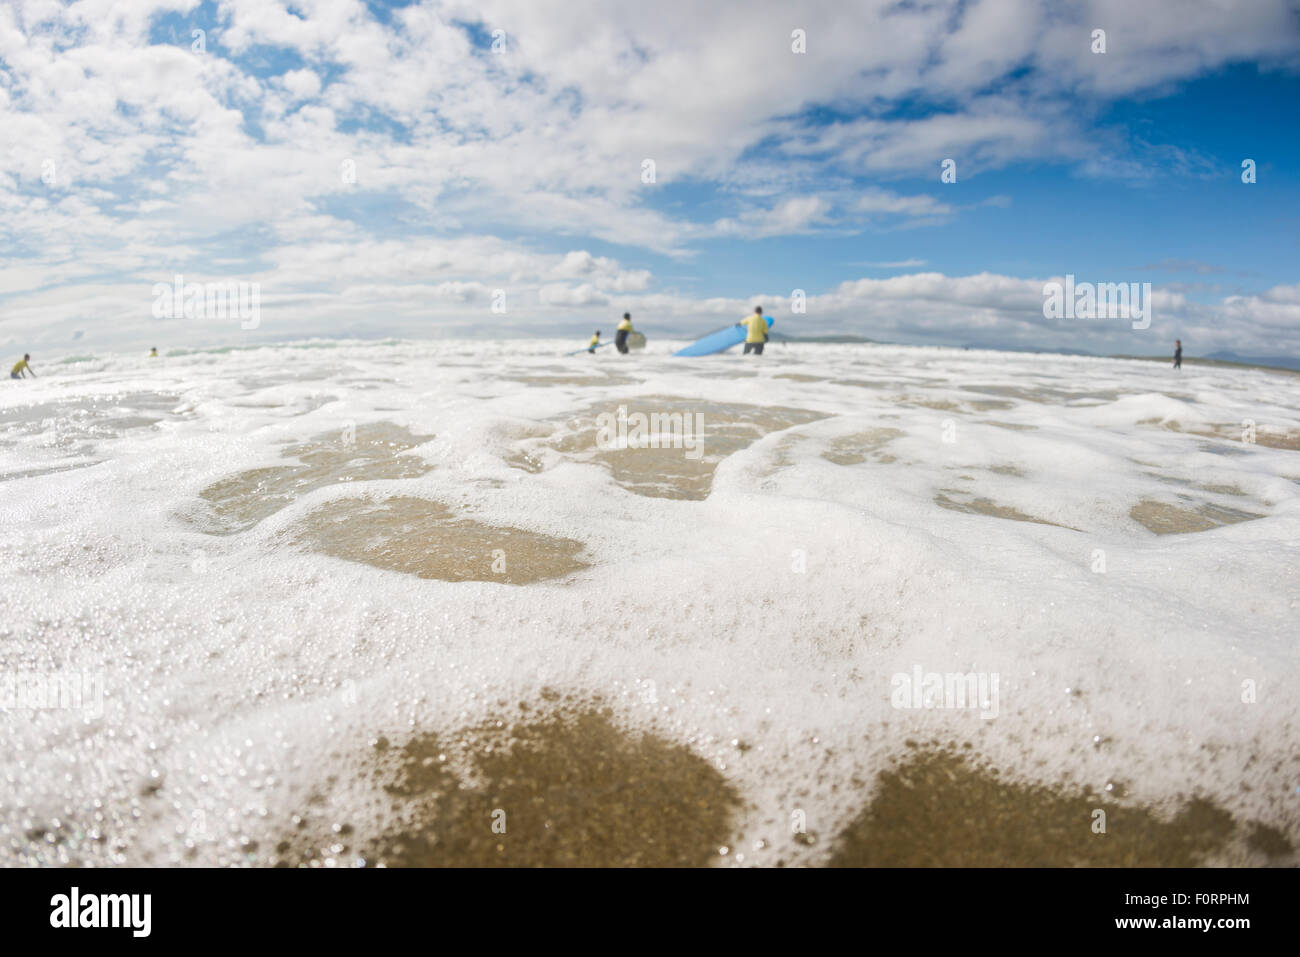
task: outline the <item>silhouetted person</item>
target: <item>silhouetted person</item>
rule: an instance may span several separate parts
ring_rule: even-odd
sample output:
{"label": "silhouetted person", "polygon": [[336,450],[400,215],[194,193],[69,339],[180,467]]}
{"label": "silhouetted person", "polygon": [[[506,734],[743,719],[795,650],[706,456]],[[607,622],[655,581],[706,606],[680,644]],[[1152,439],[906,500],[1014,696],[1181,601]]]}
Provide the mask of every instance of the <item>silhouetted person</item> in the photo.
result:
{"label": "silhouetted person", "polygon": [[627,354],[629,350],[627,342],[629,335],[633,330],[630,313],[625,313],[622,320],[618,325],[616,331],[615,345],[618,352],[622,354]]}
{"label": "silhouetted person", "polygon": [[1176,347],[1174,357],[1173,366],[1176,370],[1181,368],[1182,350],[1181,340],[1176,340]]}
{"label": "silhouetted person", "polygon": [[768,338],[768,326],[760,305],[756,306],[754,313],[744,320],[737,324],[745,327],[747,331],[743,353],[747,355],[751,353],[761,356],[763,352],[763,348]]}

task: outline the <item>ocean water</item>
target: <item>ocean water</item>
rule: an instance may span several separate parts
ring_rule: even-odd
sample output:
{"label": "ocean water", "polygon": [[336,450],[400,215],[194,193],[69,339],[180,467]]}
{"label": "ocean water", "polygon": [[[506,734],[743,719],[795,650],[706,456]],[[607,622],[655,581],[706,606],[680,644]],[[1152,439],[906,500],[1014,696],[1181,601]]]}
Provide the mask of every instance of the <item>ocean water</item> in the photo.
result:
{"label": "ocean water", "polygon": [[673,359],[662,341],[637,354],[563,355],[572,342],[331,342],[144,356],[76,356],[0,393],[0,863],[387,866],[406,864],[1295,864],[1300,830],[1300,606],[1300,376],[1264,370],[890,346],[774,344],[762,358]]}

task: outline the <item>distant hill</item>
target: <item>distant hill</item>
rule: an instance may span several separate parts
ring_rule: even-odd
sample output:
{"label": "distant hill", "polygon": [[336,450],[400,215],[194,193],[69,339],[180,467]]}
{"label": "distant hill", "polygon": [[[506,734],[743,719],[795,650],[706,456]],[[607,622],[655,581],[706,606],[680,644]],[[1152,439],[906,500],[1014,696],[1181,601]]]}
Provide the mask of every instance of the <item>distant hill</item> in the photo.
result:
{"label": "distant hill", "polygon": [[[1184,356],[1184,365],[1237,366],[1244,368],[1259,368],[1290,372],[1300,372],[1300,359],[1289,357],[1246,357],[1227,352],[1219,352],[1204,357]],[[1171,365],[1172,360],[1170,356],[1121,355],[1110,355],[1107,358],[1153,361]]]}
{"label": "distant hill", "polygon": [[1300,358],[1284,356],[1260,357],[1249,357],[1226,351],[1222,351],[1210,354],[1206,358],[1221,362],[1257,366],[1268,366],[1296,371],[1300,371]]}
{"label": "distant hill", "polygon": [[[1300,371],[1300,358],[1283,356],[1261,357],[1242,356],[1231,352],[1221,351],[1202,357],[1184,356],[1186,363],[1228,364],[1279,369],[1291,371]],[[970,344],[961,348],[1032,353],[1036,354],[1047,353],[1074,356],[1096,356],[1097,354],[1082,349],[1060,348],[1007,347],[987,344]],[[1172,362],[1172,356],[1138,356],[1137,355],[1108,355],[1106,358],[1141,359],[1151,361]]]}
{"label": "distant hill", "polygon": [[[1291,371],[1300,371],[1300,358],[1285,356],[1245,356],[1227,351],[1219,351],[1203,357],[1184,356],[1187,363],[1227,364],[1280,369]],[[774,331],[770,335],[770,340],[782,342],[818,344],[889,344],[863,336],[847,335],[796,336]],[[1038,348],[1032,347],[969,343],[954,348],[1041,354],[1056,354],[1070,356],[1094,357],[1098,354],[1075,348]],[[1171,356],[1108,355],[1104,358],[1141,359],[1151,361],[1171,362]]]}
{"label": "distant hill", "polygon": [[769,340],[798,343],[847,344],[879,344],[877,340],[854,335],[794,336],[774,331],[769,336]]}

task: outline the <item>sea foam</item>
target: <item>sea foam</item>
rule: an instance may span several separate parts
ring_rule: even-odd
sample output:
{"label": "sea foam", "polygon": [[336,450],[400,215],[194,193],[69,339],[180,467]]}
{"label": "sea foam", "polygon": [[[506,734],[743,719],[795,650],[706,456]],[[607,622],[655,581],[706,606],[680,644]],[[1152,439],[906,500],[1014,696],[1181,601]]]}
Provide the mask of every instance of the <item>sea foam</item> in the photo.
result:
{"label": "sea foam", "polygon": [[[376,741],[411,759],[476,727],[504,728],[493,752],[529,746],[537,714],[599,714],[623,733],[650,733],[666,770],[698,758],[700,799],[732,810],[697,830],[716,863],[824,863],[872,797],[898,785],[891,769],[918,744],[954,744],[1017,782],[1089,789],[1171,816],[1193,796],[1297,839],[1297,599],[1300,595],[1300,378],[1262,370],[924,348],[774,344],[762,358],[675,359],[654,340],[642,354],[561,356],[569,344],[548,341],[312,344],[146,358],[88,357],[0,392],[0,663],[6,676],[93,674],[102,680],[100,710],[10,700],[2,714],[0,845],[4,863],[271,864],[299,826],[330,863],[355,861],[368,834],[391,834],[396,818]],[[704,451],[599,446],[596,416],[620,410],[701,415]],[[998,707],[898,707],[895,678],[915,673],[997,675]],[[446,760],[467,787],[493,776],[450,747]]]}

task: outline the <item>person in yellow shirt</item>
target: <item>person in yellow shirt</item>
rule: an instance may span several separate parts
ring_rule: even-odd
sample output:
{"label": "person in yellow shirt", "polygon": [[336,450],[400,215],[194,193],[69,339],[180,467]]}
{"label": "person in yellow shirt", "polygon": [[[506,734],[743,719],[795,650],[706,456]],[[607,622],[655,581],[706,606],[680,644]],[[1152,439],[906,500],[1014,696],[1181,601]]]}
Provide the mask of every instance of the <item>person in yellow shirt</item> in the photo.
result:
{"label": "person in yellow shirt", "polygon": [[628,338],[633,329],[630,313],[624,313],[622,320],[617,326],[615,343],[617,351],[622,354],[627,354],[629,350],[627,343]]}
{"label": "person in yellow shirt", "polygon": [[596,330],[588,345],[587,351],[590,353],[594,353],[598,347],[601,334],[599,330]]}
{"label": "person in yellow shirt", "polygon": [[764,346],[768,338],[768,324],[762,312],[761,306],[756,306],[753,314],[737,325],[747,326],[747,334],[743,353],[747,355],[751,352],[757,355],[762,355]]}
{"label": "person in yellow shirt", "polygon": [[24,378],[28,372],[34,378],[35,374],[29,363],[30,358],[30,354],[24,354],[23,358],[14,365],[11,371],[11,379],[17,379]]}
{"label": "person in yellow shirt", "polygon": [[152,347],[149,357],[159,357],[159,355],[156,347]]}

